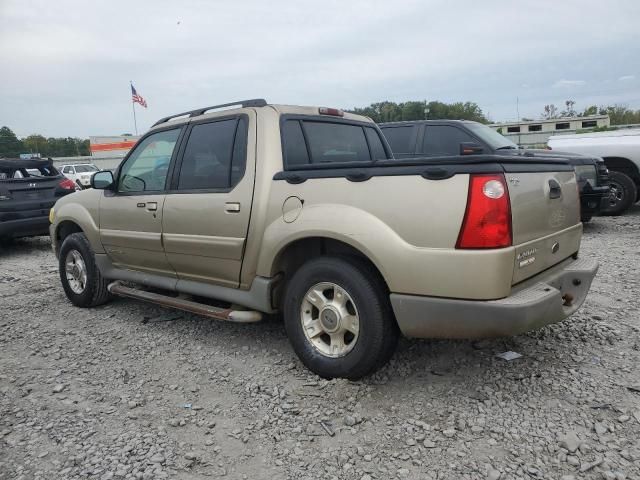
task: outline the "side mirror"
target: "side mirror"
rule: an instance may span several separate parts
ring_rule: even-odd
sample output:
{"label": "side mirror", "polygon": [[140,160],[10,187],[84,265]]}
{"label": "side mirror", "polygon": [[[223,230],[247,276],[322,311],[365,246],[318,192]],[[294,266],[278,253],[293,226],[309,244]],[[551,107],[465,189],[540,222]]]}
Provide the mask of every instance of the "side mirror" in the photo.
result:
{"label": "side mirror", "polygon": [[460,145],[460,155],[471,155],[483,153],[483,147],[475,142],[461,142]]}
{"label": "side mirror", "polygon": [[114,183],[114,179],[113,175],[111,171],[100,171],[95,173],[94,173],[91,179],[90,183],[92,188],[99,189],[109,189]]}

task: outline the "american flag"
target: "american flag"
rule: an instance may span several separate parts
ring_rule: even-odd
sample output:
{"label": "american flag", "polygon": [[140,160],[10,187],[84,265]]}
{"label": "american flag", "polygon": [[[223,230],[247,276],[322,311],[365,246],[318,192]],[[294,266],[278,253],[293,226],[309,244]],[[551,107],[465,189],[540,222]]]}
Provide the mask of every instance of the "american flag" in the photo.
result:
{"label": "american flag", "polygon": [[132,84],[131,85],[132,96],[132,100],[134,103],[138,103],[145,108],[147,108],[147,104],[145,100],[142,96],[138,95],[136,90]]}

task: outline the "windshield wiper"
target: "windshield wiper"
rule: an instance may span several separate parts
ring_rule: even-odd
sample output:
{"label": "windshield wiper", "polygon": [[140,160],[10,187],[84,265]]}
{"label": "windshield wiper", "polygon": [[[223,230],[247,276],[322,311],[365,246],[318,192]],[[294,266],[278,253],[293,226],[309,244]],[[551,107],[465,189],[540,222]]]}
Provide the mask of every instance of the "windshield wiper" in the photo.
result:
{"label": "windshield wiper", "polygon": [[514,146],[506,145],[508,146],[503,146],[496,149],[497,150],[514,149],[518,149],[518,147]]}

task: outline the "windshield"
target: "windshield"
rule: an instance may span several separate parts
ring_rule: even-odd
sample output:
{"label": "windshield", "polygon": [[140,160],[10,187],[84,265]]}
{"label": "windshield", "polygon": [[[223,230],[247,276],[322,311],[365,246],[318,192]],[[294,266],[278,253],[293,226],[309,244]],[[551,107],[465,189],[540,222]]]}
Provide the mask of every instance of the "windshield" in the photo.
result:
{"label": "windshield", "polygon": [[474,134],[490,146],[493,150],[509,148],[514,149],[520,148],[516,144],[488,126],[478,123],[472,123],[470,122],[465,124]]}
{"label": "windshield", "polygon": [[82,173],[93,172],[98,171],[98,168],[92,165],[77,165],[76,164],[75,169],[77,173]]}

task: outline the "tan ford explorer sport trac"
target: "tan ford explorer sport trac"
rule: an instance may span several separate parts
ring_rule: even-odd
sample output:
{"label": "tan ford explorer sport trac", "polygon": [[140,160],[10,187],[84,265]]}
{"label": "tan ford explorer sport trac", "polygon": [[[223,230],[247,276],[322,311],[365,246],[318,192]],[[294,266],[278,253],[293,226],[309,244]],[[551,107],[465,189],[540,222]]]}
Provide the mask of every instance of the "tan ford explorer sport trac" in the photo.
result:
{"label": "tan ford explorer sport trac", "polygon": [[485,155],[395,160],[378,127],[369,119],[330,108],[271,105],[260,99],[204,108],[161,119],[137,143],[114,174],[106,170],[92,175],[92,188],[60,199],[52,210],[50,231],[65,293],[74,306],[91,307],[105,303],[116,294],[231,322],[258,322],[263,315],[281,311],[292,346],[306,367],[323,377],[361,378],[385,364],[393,353],[400,332],[409,337],[474,338],[514,335],[560,321],[575,312],[584,300],[599,265],[594,260],[578,258],[582,232],[577,185],[573,167],[563,160]]}

